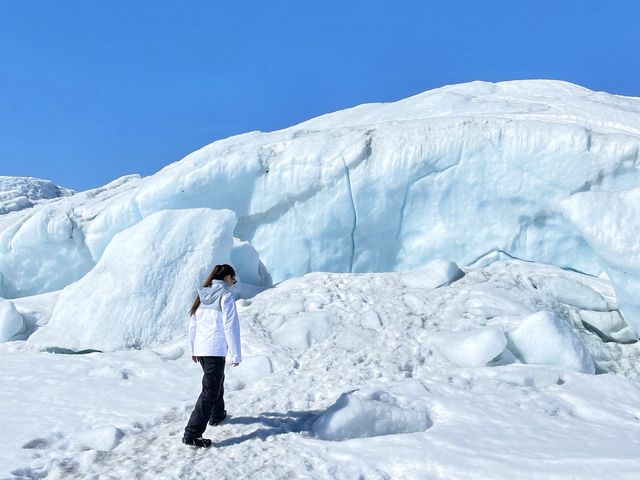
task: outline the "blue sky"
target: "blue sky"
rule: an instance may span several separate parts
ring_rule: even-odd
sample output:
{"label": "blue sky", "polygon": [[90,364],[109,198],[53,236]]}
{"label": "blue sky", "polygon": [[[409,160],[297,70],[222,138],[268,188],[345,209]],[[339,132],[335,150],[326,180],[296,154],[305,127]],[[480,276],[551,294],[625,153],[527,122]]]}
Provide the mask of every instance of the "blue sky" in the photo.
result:
{"label": "blue sky", "polygon": [[496,81],[531,78],[561,78],[593,89],[640,97],[640,0],[543,0],[303,1],[198,1],[0,0],[0,175],[38,176],[78,190],[100,186],[124,174],[137,173],[148,175],[217,139],[252,130],[276,130],[328,112],[367,102],[392,101],[447,84],[476,80]]}

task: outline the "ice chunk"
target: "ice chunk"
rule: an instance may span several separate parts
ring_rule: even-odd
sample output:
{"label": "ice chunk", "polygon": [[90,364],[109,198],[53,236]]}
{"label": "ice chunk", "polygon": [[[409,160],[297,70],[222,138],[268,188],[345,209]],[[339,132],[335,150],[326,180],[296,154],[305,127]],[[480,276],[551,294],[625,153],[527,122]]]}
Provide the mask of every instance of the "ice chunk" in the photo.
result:
{"label": "ice chunk", "polygon": [[441,259],[436,259],[417,269],[405,272],[402,277],[404,282],[408,287],[415,288],[435,288],[448,285],[464,276],[464,272],[453,262]]}
{"label": "ice chunk", "polygon": [[25,326],[23,317],[17,310],[12,302],[4,299],[0,299],[0,343],[6,342],[22,331]]}
{"label": "ice chunk", "polygon": [[569,305],[588,310],[606,310],[608,307],[607,303],[599,293],[579,281],[572,278],[566,275],[547,275],[545,276],[532,276],[531,281],[533,286],[554,297],[560,302]]}
{"label": "ice chunk", "polygon": [[619,312],[615,311],[600,312],[585,310],[581,310],[579,314],[582,321],[597,330],[603,337],[622,343],[628,343],[638,341],[638,336],[634,330],[622,317]]}
{"label": "ice chunk", "polygon": [[166,210],[150,216],[134,226],[116,235],[95,267],[83,278],[64,289],[57,302],[49,323],[35,332],[27,341],[33,345],[65,347],[76,351],[86,349],[110,350],[147,346],[168,341],[186,332],[188,320],[187,311],[196,296],[196,286],[205,278],[215,263],[230,263],[230,252],[233,245],[232,233],[236,219],[232,212],[207,209],[186,209],[182,210]]}
{"label": "ice chunk", "polygon": [[523,318],[517,329],[507,333],[508,349],[525,363],[555,365],[586,373],[595,374],[595,365],[593,359],[571,327],[551,312],[541,311]]}
{"label": "ice chunk", "polygon": [[101,451],[110,451],[117,447],[125,435],[123,431],[113,426],[104,426],[80,433],[75,436],[74,441],[81,447]]}
{"label": "ice chunk", "polygon": [[485,365],[503,353],[507,344],[507,342],[503,328],[499,325],[492,325],[468,331],[460,332],[454,334],[448,335],[441,349],[444,355],[452,362],[460,366],[477,367]]}
{"label": "ice chunk", "polygon": [[357,390],[349,393],[343,393],[333,405],[312,424],[312,433],[323,440],[341,441],[349,439],[395,434],[418,432],[428,429],[432,424],[426,405],[409,405],[403,404],[398,396],[384,390],[362,391]]}
{"label": "ice chunk", "polygon": [[327,317],[327,313],[322,311],[304,312],[286,318],[284,322],[272,331],[272,337],[275,342],[281,345],[299,349],[306,348],[317,342],[321,341],[329,336],[330,332],[330,326]]}

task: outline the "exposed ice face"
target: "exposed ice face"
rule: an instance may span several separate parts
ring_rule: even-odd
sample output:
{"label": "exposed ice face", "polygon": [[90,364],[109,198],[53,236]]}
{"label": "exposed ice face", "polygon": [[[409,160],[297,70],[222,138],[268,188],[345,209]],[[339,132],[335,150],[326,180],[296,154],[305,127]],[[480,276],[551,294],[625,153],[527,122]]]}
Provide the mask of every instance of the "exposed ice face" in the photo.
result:
{"label": "exposed ice face", "polygon": [[15,211],[33,207],[37,201],[73,195],[75,191],[55,185],[52,181],[28,177],[20,177],[0,176],[0,215]]}
{"label": "exposed ice face", "polygon": [[[640,330],[640,187],[617,192],[590,192],[578,193],[563,201],[561,205],[566,216],[574,223],[597,254],[602,258],[609,277],[613,283],[620,308],[627,321],[635,327],[636,331]],[[637,151],[635,161],[638,162]]]}
{"label": "exposed ice face", "polygon": [[[232,234],[236,217],[231,211],[216,211],[209,209],[183,209],[179,210],[166,210],[149,216],[126,231],[115,236],[94,268],[80,280],[64,289],[57,302],[48,325],[35,332],[29,339],[29,344],[41,347],[65,347],[76,351],[86,349],[110,350],[146,346],[169,340],[184,333],[188,317],[187,312],[197,293],[196,288],[208,275],[213,265],[230,262],[233,240]],[[245,260],[240,252],[240,259],[247,264],[258,259],[251,255]],[[252,265],[254,271],[258,270],[258,265]]]}
{"label": "exposed ice face", "polygon": [[[114,236],[155,212],[167,209],[209,208],[234,210],[238,219],[234,236],[253,245],[275,282],[312,271],[366,272],[414,269],[434,258],[448,258],[463,266],[491,252],[505,251],[518,257],[570,267],[597,274],[605,268],[601,259],[559,209],[559,201],[578,191],[619,190],[640,185],[637,153],[640,146],[640,100],[592,92],[581,87],[557,81],[521,81],[495,84],[476,82],[433,90],[395,103],[366,105],[324,116],[287,129],[270,133],[253,132],[213,143],[149,177],[114,185],[90,196],[80,194],[56,203],[57,213],[43,213],[32,221],[18,214],[12,223],[0,222],[0,270],[5,278],[4,296],[15,297],[57,289],[83,276],[99,259]],[[66,215],[75,227],[73,241],[49,243],[48,221]],[[48,268],[41,273],[31,267],[28,257],[32,250],[46,256]],[[36,237],[19,232],[24,224],[25,232],[46,231],[47,235]],[[30,278],[29,284],[20,284],[22,278]]]}

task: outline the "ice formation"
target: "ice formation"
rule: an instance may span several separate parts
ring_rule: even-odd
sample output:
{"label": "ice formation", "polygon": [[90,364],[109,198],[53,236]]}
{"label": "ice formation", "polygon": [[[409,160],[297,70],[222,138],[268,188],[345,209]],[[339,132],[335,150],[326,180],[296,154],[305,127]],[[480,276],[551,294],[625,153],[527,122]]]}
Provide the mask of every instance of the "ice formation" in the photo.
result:
{"label": "ice formation", "polygon": [[542,311],[523,318],[519,326],[508,334],[508,349],[525,363],[531,363],[561,366],[585,373],[595,373],[595,364],[591,356],[571,326],[551,312]]}
{"label": "ice formation", "polygon": [[[188,318],[187,311],[197,294],[196,286],[206,278],[214,264],[229,263],[234,249],[233,230],[236,220],[233,212],[207,209],[162,210],[149,216],[126,231],[115,236],[94,268],[81,279],[65,288],[57,301],[49,323],[35,332],[28,340],[29,344],[41,347],[57,346],[77,351],[88,349],[109,350],[147,346],[167,341],[184,333]],[[252,274],[260,270],[256,254],[241,244],[241,250],[236,255],[242,266],[250,266]],[[238,277],[241,281],[243,271],[239,269]]]}
{"label": "ice formation", "polygon": [[15,211],[33,207],[38,201],[57,198],[71,195],[76,193],[72,190],[55,185],[52,181],[28,177],[16,177],[0,176],[0,215]]}
{"label": "ice formation", "polygon": [[[154,212],[169,209],[206,208],[234,210],[238,219],[234,234],[239,240],[252,243],[275,283],[311,271],[357,272],[410,270],[434,258],[445,258],[466,266],[500,253],[598,274],[608,266],[564,214],[559,202],[577,192],[617,191],[640,185],[638,158],[640,131],[640,100],[599,93],[560,81],[518,81],[497,83],[476,82],[444,87],[393,103],[364,105],[324,116],[272,133],[254,132],[215,142],[146,178],[129,178],[89,195],[78,195],[18,213],[0,225],[0,268],[3,278],[1,295],[11,298],[60,289],[83,276],[97,263],[112,238]],[[47,258],[47,268],[35,269],[30,251]]]}

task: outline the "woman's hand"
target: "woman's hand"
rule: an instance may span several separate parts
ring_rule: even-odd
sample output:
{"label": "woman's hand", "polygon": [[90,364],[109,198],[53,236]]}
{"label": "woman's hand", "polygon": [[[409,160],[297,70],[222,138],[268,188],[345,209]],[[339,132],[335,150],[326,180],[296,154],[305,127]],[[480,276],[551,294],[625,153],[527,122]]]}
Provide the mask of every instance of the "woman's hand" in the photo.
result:
{"label": "woman's hand", "polygon": [[237,367],[239,364],[240,363],[232,363],[232,367]]}

